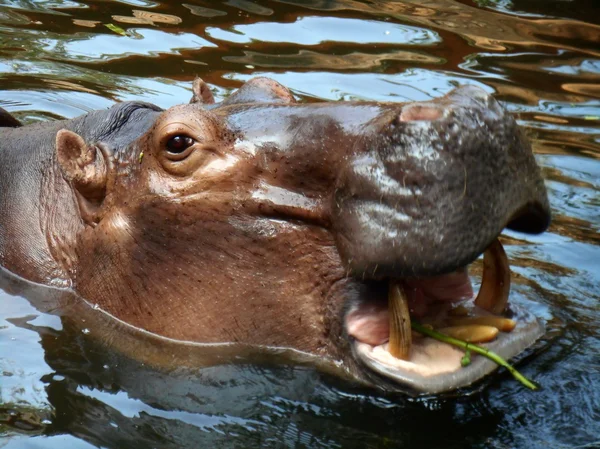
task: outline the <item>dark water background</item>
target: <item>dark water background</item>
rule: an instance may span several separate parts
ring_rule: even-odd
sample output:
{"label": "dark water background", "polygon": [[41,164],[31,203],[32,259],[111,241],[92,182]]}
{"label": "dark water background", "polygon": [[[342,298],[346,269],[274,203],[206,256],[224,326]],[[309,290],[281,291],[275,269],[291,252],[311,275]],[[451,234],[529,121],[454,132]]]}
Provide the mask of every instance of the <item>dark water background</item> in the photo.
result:
{"label": "dark water background", "polygon": [[35,309],[17,287],[0,294],[0,448],[126,448],[227,447],[578,448],[600,448],[600,163],[600,2],[592,0],[408,1],[303,0],[249,2],[245,0],[168,2],[141,0],[105,1],[0,0],[0,105],[25,122],[69,118],[125,100],[146,100],[165,108],[189,100],[192,79],[199,74],[221,99],[251,76],[267,75],[285,84],[303,101],[353,99],[404,101],[437,97],[460,83],[477,84],[494,93],[527,130],[547,180],[555,220],[547,234],[533,237],[507,232],[507,246],[515,281],[514,294],[535,302],[555,334],[551,344],[519,366],[543,386],[540,392],[529,392],[504,373],[492,377],[484,390],[466,397],[413,399],[366,390],[320,373],[308,366],[246,364],[193,370],[174,367],[162,373],[99,346],[85,323],[69,321]]}

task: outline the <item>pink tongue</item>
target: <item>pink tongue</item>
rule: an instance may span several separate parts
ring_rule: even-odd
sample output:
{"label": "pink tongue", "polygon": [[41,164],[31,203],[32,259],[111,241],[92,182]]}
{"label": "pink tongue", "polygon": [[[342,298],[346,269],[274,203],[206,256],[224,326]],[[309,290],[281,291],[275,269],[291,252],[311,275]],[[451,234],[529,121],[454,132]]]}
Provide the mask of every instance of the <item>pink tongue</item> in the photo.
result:
{"label": "pink tongue", "polygon": [[375,346],[385,343],[389,338],[389,315],[387,303],[382,301],[371,301],[363,303],[349,312],[346,317],[346,323],[348,334],[360,341]]}
{"label": "pink tongue", "polygon": [[[445,275],[424,279],[404,280],[405,290],[408,299],[411,316],[420,317],[426,315],[430,304],[435,301],[451,301],[469,299],[473,297],[472,287],[466,269]],[[348,334],[360,341],[375,346],[387,342],[389,338],[389,315],[387,302],[374,300],[364,302],[354,309],[350,311],[346,317],[346,323]]]}

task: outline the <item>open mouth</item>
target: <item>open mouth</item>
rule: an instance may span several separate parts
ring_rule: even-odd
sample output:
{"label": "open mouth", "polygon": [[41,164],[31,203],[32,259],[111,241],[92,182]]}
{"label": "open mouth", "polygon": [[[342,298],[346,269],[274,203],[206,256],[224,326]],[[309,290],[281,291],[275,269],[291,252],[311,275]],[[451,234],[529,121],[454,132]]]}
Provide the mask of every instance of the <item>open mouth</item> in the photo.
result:
{"label": "open mouth", "polygon": [[370,369],[381,375],[420,393],[437,393],[468,386],[497,368],[496,364],[484,357],[472,353],[469,365],[464,367],[464,350],[411,330],[411,319],[442,334],[485,347],[506,359],[512,358],[534,343],[544,332],[544,328],[537,318],[524,309],[509,303],[510,279],[510,270],[507,258],[500,242],[496,239],[484,253],[482,284],[476,297],[465,266],[451,273],[427,278],[391,279],[385,281],[389,300],[375,299],[361,303],[347,312],[345,320],[346,330],[353,339],[353,350],[356,357]]}

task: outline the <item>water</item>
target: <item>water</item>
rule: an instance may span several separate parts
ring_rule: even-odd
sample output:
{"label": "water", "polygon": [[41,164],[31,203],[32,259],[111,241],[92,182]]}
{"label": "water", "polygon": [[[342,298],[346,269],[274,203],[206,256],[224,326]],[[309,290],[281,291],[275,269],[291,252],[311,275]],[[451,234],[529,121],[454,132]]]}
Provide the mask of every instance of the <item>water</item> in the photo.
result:
{"label": "water", "polygon": [[284,83],[303,101],[353,99],[386,100],[422,100],[441,95],[460,83],[473,83],[493,92],[526,128],[546,178],[555,219],[548,233],[537,237],[506,233],[517,296],[540,303],[538,312],[552,324],[551,345],[523,362],[520,369],[543,385],[541,392],[528,392],[505,374],[493,376],[484,390],[465,397],[413,399],[374,392],[321,373],[308,365],[247,363],[192,370],[178,367],[160,371],[106,348],[95,336],[95,327],[86,322],[64,318],[35,309],[23,296],[33,294],[16,282],[1,281],[7,291],[0,299],[0,445],[7,448],[343,447],[499,448],[600,448],[600,292],[600,5],[582,0],[541,2],[532,0],[395,2],[346,0],[269,1],[253,2],[243,0],[170,2],[139,0],[116,1],[0,0],[0,104],[25,122],[69,118],[125,100],[146,100],[165,108],[189,100],[192,78],[197,74],[210,84],[219,100],[252,76],[265,75]]}

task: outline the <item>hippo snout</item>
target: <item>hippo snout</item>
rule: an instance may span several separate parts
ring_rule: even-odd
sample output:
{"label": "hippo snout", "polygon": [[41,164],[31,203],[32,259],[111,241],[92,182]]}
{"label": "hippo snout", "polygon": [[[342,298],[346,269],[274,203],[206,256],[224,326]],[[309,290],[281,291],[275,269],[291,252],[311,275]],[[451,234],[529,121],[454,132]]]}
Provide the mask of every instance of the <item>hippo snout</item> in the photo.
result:
{"label": "hippo snout", "polygon": [[340,253],[354,274],[373,277],[436,275],[452,271],[470,262],[483,252],[505,227],[535,233],[542,232],[549,224],[550,214],[545,187],[529,145],[514,120],[497,101],[480,88],[466,85],[437,100],[410,104],[403,107],[397,119],[391,122],[344,166],[338,179],[333,204],[333,223]]}

